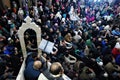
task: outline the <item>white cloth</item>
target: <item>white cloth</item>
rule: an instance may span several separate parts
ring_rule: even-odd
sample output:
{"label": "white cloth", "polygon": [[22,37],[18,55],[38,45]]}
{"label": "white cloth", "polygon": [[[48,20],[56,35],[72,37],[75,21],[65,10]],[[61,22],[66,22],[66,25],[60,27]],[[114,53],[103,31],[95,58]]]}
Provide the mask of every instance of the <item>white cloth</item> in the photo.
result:
{"label": "white cloth", "polygon": [[81,36],[80,35],[76,35],[72,38],[74,39],[77,44],[81,38]]}
{"label": "white cloth", "polygon": [[74,21],[80,20],[79,16],[75,13],[73,6],[71,6],[71,8],[69,12],[70,18],[73,22]]}
{"label": "white cloth", "polygon": [[60,20],[62,17],[60,13],[61,12],[57,12],[55,16],[56,18],[57,16]]}

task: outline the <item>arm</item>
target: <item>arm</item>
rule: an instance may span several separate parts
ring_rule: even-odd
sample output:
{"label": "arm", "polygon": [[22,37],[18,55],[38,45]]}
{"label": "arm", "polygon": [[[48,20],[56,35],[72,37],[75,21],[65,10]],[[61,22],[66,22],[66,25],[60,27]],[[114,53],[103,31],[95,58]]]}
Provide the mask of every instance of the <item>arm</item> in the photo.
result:
{"label": "arm", "polygon": [[56,50],[51,52],[51,53],[56,55],[58,51],[58,50],[55,46],[53,48]]}
{"label": "arm", "polygon": [[[75,63],[78,60],[76,59],[77,58],[69,54],[69,56],[67,57],[65,56],[65,60],[66,60],[66,62],[69,62],[69,63]],[[72,58],[70,59],[70,58]],[[71,59],[72,59],[72,60]]]}

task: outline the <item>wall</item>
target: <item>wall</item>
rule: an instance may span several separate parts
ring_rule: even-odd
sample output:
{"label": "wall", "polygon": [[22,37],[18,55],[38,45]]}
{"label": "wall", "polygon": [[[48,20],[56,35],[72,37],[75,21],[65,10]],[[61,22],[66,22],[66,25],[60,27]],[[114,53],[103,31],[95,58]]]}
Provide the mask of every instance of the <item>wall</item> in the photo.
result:
{"label": "wall", "polygon": [[10,2],[10,0],[2,0],[4,7],[7,6],[7,7],[11,7]]}

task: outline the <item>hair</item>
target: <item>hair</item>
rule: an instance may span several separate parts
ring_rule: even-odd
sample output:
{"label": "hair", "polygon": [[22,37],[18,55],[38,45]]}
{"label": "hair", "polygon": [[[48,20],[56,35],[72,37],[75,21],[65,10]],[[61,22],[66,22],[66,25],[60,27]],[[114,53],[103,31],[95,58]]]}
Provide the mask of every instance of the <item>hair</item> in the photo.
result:
{"label": "hair", "polygon": [[53,75],[57,75],[60,74],[60,71],[61,73],[63,69],[61,64],[59,62],[56,62],[52,63],[50,67],[50,71]]}
{"label": "hair", "polygon": [[32,55],[31,55],[33,59],[37,58],[38,54],[39,53],[33,52],[32,51]]}

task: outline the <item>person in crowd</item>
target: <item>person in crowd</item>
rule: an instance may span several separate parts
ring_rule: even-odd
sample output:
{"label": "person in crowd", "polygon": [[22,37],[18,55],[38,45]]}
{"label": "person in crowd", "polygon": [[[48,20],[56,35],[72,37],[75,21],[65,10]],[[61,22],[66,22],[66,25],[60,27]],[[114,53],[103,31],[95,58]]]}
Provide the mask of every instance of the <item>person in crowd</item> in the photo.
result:
{"label": "person in crowd", "polygon": [[18,75],[21,65],[23,61],[23,57],[22,57],[20,52],[18,51],[17,47],[15,47],[12,54],[10,56],[10,61],[12,64],[11,63],[11,67],[13,70],[13,75],[16,76]]}
{"label": "person in crowd", "polygon": [[29,40],[28,40],[26,45],[27,51],[28,52],[38,51],[37,50],[37,48],[34,48],[34,44]]}
{"label": "person in crowd", "polygon": [[44,76],[49,80],[64,80],[62,76],[64,72],[64,70],[62,66],[59,62],[54,62],[50,65],[50,69],[48,70],[47,68],[47,70],[43,72]]}
{"label": "person in crowd", "polygon": [[72,41],[72,37],[71,33],[67,33],[64,38],[66,41],[70,43]]}
{"label": "person in crowd", "polygon": [[[7,56],[3,59],[7,61],[7,68],[8,66],[10,70],[12,68],[14,69],[10,72],[18,71],[14,74],[18,74],[19,68],[12,66],[18,63],[20,67],[22,62],[21,57],[22,57],[21,52],[20,42],[18,37],[17,32],[22,24],[23,23],[25,23],[24,18],[29,15],[32,19],[32,21],[36,23],[41,29],[41,37],[54,43],[56,48],[57,46],[57,50],[53,50],[52,55],[47,55],[49,54],[44,55],[43,54],[44,58],[51,62],[55,62],[54,58],[62,64],[65,71],[64,73],[68,76],[73,80],[79,80],[83,79],[83,80],[87,79],[91,80],[96,79],[101,80],[101,76],[100,74],[104,73],[104,69],[107,71],[109,79],[111,78],[111,73],[113,78],[115,74],[119,75],[119,70],[117,70],[116,69],[113,64],[115,63],[115,64],[119,65],[119,53],[120,55],[119,48],[119,41],[115,41],[120,38],[120,29],[119,31],[120,25],[120,5],[119,0],[116,0],[115,3],[107,0],[101,0],[103,1],[97,0],[43,0],[37,0],[37,2],[28,0],[25,2],[23,2],[22,6],[19,7],[19,4],[15,1],[11,2],[12,7],[10,8],[6,8],[2,10],[0,7],[0,54],[5,55]],[[37,60],[40,60],[42,65],[47,62],[38,58],[36,53],[38,48],[37,47],[36,42],[37,42],[34,36],[34,33],[29,29],[24,33],[25,37],[24,36],[26,47],[28,52],[35,52],[35,54],[32,54],[27,57],[26,64],[25,74],[25,78],[30,79],[28,78],[33,77],[29,80],[35,80],[38,76],[38,74],[42,73],[43,69],[42,70],[40,65],[39,64],[39,69],[41,70],[34,70],[38,68],[38,67],[34,66],[34,62]],[[50,79],[52,80],[56,79],[63,80],[61,76],[63,73],[63,69],[61,69],[59,63],[53,63],[48,71],[51,75]],[[96,60],[100,56],[103,62],[103,71],[99,70]],[[106,55],[111,55],[111,53],[114,58],[114,63],[110,59],[106,59]],[[81,65],[79,69],[78,67],[76,71],[73,67],[74,63],[76,66],[77,60],[79,65]],[[72,55],[75,60],[71,63],[67,63],[65,62],[70,62],[69,60]],[[115,69],[108,69],[111,64]],[[32,71],[36,73],[37,75],[32,75]],[[119,77],[118,77],[114,79],[120,79]],[[7,69],[6,67],[2,70],[6,69],[5,72]],[[79,60],[83,62],[79,63]],[[119,66],[117,66],[118,68],[119,69]]]}
{"label": "person in crowd", "polygon": [[109,60],[105,66],[105,69],[109,75],[109,79],[111,77],[113,79],[119,79],[120,77],[120,66],[115,63],[115,58],[114,58],[110,55],[108,58]]}
{"label": "person in crowd", "polygon": [[120,36],[120,32],[119,28],[114,28],[116,29],[112,31],[112,34],[116,36]]}
{"label": "person in crowd", "polygon": [[24,71],[25,80],[38,80],[38,78],[41,72],[42,73],[42,71],[40,71],[40,70],[42,66],[42,62],[37,60],[35,61],[33,61],[29,62],[27,66]]}
{"label": "person in crowd", "polygon": [[120,55],[118,55],[115,60],[117,65],[120,65]]}
{"label": "person in crowd", "polygon": [[54,78],[58,78],[58,79],[62,80],[62,75],[64,72],[64,70],[62,66],[59,62],[54,62],[56,63],[52,63],[52,65],[50,67],[50,72]]}
{"label": "person in crowd", "polygon": [[27,67],[28,63],[33,61],[38,60],[38,54],[35,52],[29,52],[27,58],[26,57],[26,62],[25,63]]}
{"label": "person in crowd", "polygon": [[115,58],[119,55],[120,55],[120,50],[119,52],[120,48],[120,43],[118,41],[115,46],[112,50],[112,53]]}
{"label": "person in crowd", "polygon": [[66,63],[71,63],[71,64],[76,62],[77,61],[76,57],[73,56],[69,54],[65,54],[64,58]]}
{"label": "person in crowd", "polygon": [[23,22],[24,16],[24,10],[23,12],[22,8],[19,8],[18,12],[18,16],[21,22],[22,20]]}
{"label": "person in crowd", "polygon": [[96,75],[94,71],[88,67],[87,66],[86,67],[84,63],[80,63],[79,70],[80,68],[79,72],[78,76],[79,74],[78,79],[83,80],[90,80],[95,79]]}

